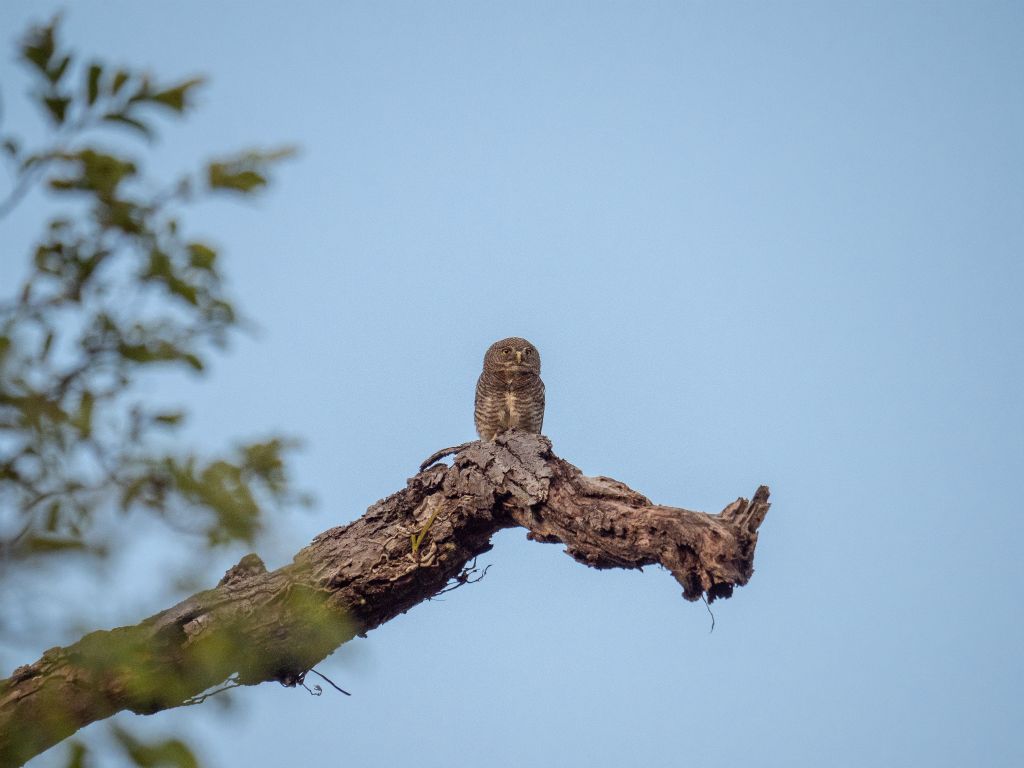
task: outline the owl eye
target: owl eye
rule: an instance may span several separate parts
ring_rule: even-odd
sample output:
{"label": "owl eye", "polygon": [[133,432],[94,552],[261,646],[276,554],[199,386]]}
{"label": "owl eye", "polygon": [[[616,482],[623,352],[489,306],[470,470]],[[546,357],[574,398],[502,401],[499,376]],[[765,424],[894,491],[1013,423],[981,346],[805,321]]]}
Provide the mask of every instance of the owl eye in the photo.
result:
{"label": "owl eye", "polygon": [[503,355],[508,355],[511,353],[511,349],[509,348],[504,348],[502,351]]}
{"label": "owl eye", "polygon": [[525,357],[529,357],[531,353],[531,351],[528,347],[527,349],[525,349],[523,353]]}

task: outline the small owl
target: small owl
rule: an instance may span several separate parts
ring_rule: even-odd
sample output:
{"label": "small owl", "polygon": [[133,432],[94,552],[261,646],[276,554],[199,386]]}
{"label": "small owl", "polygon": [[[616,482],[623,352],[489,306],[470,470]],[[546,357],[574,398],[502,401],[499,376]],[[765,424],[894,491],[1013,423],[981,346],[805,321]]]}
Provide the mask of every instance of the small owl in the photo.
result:
{"label": "small owl", "polygon": [[493,440],[496,435],[513,428],[535,433],[541,433],[544,413],[544,385],[540,377],[540,357],[535,347],[524,338],[512,337],[494,343],[486,352],[482,372],[477,382],[475,401],[475,425],[482,440]]}

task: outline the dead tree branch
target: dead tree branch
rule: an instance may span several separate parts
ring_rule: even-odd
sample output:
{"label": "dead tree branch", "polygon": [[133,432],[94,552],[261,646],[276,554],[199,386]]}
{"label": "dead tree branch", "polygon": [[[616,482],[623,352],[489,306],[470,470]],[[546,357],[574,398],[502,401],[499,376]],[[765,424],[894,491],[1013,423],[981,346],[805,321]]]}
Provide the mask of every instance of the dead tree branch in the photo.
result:
{"label": "dead tree branch", "polygon": [[677,579],[687,600],[725,598],[751,578],[758,529],[768,509],[768,488],[761,486],[750,501],[740,498],[716,515],[657,505],[620,482],[606,477],[589,477],[552,453],[550,442],[542,436],[512,432],[492,443],[474,442],[462,446],[451,467],[439,464],[420,471],[403,489],[371,506],[359,520],[321,533],[286,566],[268,573],[257,555],[248,555],[217,584],[134,626],[90,633],[71,646],[47,650],[37,662],[17,668],[0,686],[0,765],[19,765],[88,724],[127,709],[144,715],[187,704],[230,678],[241,686],[275,680],[289,686],[301,683],[306,672],[354,635],[365,633],[444,590],[474,558],[491,548],[490,538],[499,530],[522,525],[533,540],[563,543],[574,559],[596,568],[633,568],[660,563]]}

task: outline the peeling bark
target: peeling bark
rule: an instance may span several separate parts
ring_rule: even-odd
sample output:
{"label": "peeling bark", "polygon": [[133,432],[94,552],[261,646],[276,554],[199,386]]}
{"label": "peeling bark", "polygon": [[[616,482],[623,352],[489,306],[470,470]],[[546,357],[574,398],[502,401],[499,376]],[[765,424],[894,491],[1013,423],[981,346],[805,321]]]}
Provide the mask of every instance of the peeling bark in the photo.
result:
{"label": "peeling bark", "polygon": [[461,445],[451,467],[439,464],[422,469],[403,489],[371,506],[359,520],[321,533],[286,566],[269,573],[256,555],[248,555],[216,585],[134,626],[90,633],[71,646],[50,649],[35,663],[17,668],[9,679],[0,681],[0,765],[19,765],[87,725],[126,709],[143,715],[198,702],[201,693],[230,679],[244,686],[274,680],[290,686],[301,683],[308,670],[356,634],[361,635],[438,593],[453,581],[465,581],[469,562],[491,548],[490,538],[500,529],[523,526],[533,540],[565,544],[568,555],[595,568],[635,568],[660,563],[681,583],[686,600],[725,598],[751,578],[758,529],[768,510],[768,488],[761,486],[750,501],[740,498],[715,515],[658,505],[615,479],[584,476],[576,467],[552,454],[550,442],[540,435],[510,432],[491,443],[475,442]]}

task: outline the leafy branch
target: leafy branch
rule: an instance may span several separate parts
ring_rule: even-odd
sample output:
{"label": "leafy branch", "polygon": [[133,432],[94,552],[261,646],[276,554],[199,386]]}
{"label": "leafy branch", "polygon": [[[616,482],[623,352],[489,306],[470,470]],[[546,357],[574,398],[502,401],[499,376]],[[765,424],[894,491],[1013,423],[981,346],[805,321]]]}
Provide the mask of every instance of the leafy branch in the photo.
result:
{"label": "leafy branch", "polygon": [[185,115],[203,81],[195,77],[160,85],[148,73],[109,66],[95,60],[80,64],[59,42],[59,18],[30,30],[20,43],[20,57],[33,79],[30,97],[45,115],[50,132],[45,145],[28,153],[16,135],[0,135],[0,146],[15,171],[11,188],[0,199],[0,219],[11,213],[35,185],[59,204],[29,255],[29,274],[13,294],[0,301],[0,561],[8,567],[19,559],[75,550],[100,555],[106,551],[106,543],[94,533],[96,519],[104,510],[150,512],[214,545],[254,539],[266,507],[304,501],[289,485],[284,456],[295,442],[278,437],[240,445],[218,458],[154,450],[184,424],[184,411],[151,406],[139,377],[146,370],[176,369],[202,375],[214,350],[224,347],[238,323],[238,311],[225,290],[218,249],[206,240],[187,235],[180,216],[186,207],[212,194],[254,194],[267,186],[273,165],[291,154],[291,150],[247,151],[214,161],[167,184],[146,178],[142,160],[127,153],[119,139],[114,150],[97,142],[113,130],[126,129],[145,141],[153,140],[157,118]]}

